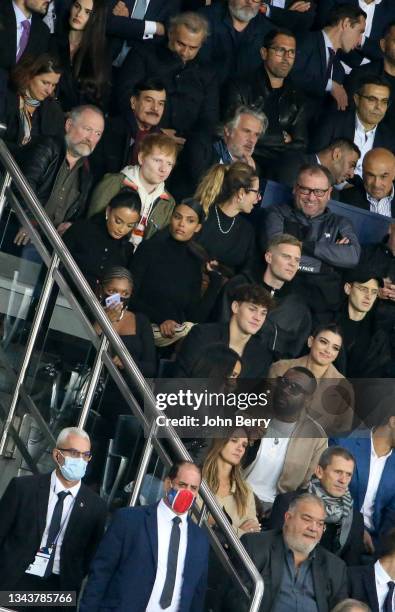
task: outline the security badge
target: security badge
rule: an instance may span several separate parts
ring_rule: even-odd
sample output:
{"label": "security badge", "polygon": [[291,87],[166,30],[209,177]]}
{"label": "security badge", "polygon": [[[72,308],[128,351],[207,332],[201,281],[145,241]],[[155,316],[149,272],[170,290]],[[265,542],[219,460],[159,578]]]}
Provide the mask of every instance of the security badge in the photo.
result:
{"label": "security badge", "polygon": [[53,549],[47,547],[43,547],[37,552],[33,563],[29,565],[25,573],[35,575],[40,577],[44,577]]}

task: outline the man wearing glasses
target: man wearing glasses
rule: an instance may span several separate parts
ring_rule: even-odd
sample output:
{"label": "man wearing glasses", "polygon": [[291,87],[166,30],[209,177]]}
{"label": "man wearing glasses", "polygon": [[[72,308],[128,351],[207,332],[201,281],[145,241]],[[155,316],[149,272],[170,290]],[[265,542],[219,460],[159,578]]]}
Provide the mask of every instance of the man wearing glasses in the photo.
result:
{"label": "man wearing glasses", "polygon": [[288,76],[295,62],[296,50],[296,42],[295,37],[288,29],[272,30],[265,36],[260,53],[263,64],[249,77],[236,80],[230,83],[224,100],[228,114],[240,104],[246,104],[255,107],[267,115],[269,124],[267,130],[260,138],[255,148],[255,154],[262,169],[267,169],[268,165],[276,166],[283,154],[292,151],[304,150],[307,143],[305,108],[305,100],[303,94],[289,81]]}
{"label": "man wearing glasses", "polygon": [[[271,530],[256,534],[247,534],[242,537],[241,541],[264,580],[265,588],[260,610],[274,612],[297,612],[301,610],[322,612],[330,610],[339,602],[347,597],[347,576],[345,563],[319,544],[325,530],[326,509],[323,501],[315,495],[306,493],[293,500],[285,514],[283,531]],[[230,612],[246,612],[249,608],[249,602],[239,589],[231,589],[227,601],[226,609]],[[248,583],[248,574],[241,568],[240,577]]]}
{"label": "man wearing glasses", "polygon": [[282,377],[276,378],[273,382],[272,418],[269,426],[246,452],[244,476],[261,502],[264,516],[269,516],[274,501],[278,493],[284,493],[301,487],[305,488],[315,470],[321,455],[327,446],[327,438],[323,428],[306,413],[318,383],[311,371],[303,367],[297,366],[287,370]]}
{"label": "man wearing glasses", "polygon": [[359,260],[361,250],[358,239],[350,222],[345,218],[330,211],[327,207],[332,191],[332,176],[325,166],[305,165],[299,171],[293,191],[294,201],[293,205],[283,204],[273,206],[268,209],[265,222],[265,240],[269,240],[277,234],[286,233],[293,235],[302,242],[302,256],[298,274],[295,279],[306,296],[306,300],[313,312],[319,314],[337,312],[341,299],[341,268],[354,268]]}
{"label": "man wearing glasses", "polygon": [[[18,590],[31,592],[46,591],[53,593],[57,591],[75,591],[77,597],[83,580],[104,531],[106,516],[106,506],[99,496],[81,482],[91,457],[91,447],[88,434],[81,429],[71,427],[61,430],[52,454],[56,467],[52,473],[20,477],[11,480],[0,502],[0,590]],[[29,606],[27,610],[40,610],[43,608]],[[54,606],[45,609],[59,610],[54,601]],[[68,606],[67,610],[76,610],[75,606]]]}

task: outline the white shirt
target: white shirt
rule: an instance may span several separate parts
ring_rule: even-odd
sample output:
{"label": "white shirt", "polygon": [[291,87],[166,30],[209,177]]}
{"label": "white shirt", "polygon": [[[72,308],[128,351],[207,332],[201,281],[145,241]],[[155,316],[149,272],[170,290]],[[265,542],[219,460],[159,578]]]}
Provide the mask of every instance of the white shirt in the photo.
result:
{"label": "white shirt", "polygon": [[372,196],[366,191],[366,196],[368,201],[370,205],[370,211],[389,217],[392,217],[391,208],[392,201],[394,197],[394,185],[392,188],[391,194],[387,196],[380,199],[377,199]]}
{"label": "white shirt", "polygon": [[297,423],[286,423],[272,419],[265,436],[261,441],[254,463],[246,469],[246,479],[255,493],[261,501],[273,503],[278,492],[277,485],[279,479],[282,472],[289,443],[292,433],[296,427]]}
{"label": "white shirt", "polygon": [[[166,579],[168,554],[171,532],[173,525],[172,521],[176,515],[162,500],[158,503],[157,516],[158,546],[158,562],[155,580],[151,595],[145,612],[164,612],[159,603]],[[166,612],[177,612],[180,604],[181,593],[188,535],[187,513],[182,515],[178,515],[181,520],[179,524],[180,530],[180,537],[176,577],[171,605],[166,608]]]}
{"label": "white shirt", "polygon": [[373,148],[373,144],[374,142],[377,125],[372,129],[367,132],[359,119],[357,112],[355,114],[355,122],[354,143],[360,148],[361,154],[356,166],[355,173],[362,177],[362,165],[365,154]]}
{"label": "white shirt", "polygon": [[41,541],[40,548],[45,547],[47,543],[49,528],[55,506],[58,500],[58,493],[64,490],[72,494],[67,496],[66,496],[63,503],[63,508],[61,520],[61,530],[57,540],[53,568],[52,572],[55,574],[60,574],[60,560],[61,548],[64,536],[70,517],[71,512],[74,505],[75,499],[79,491],[81,485],[81,481],[71,488],[65,488],[56,475],[56,471],[53,471],[51,475],[50,486],[50,491],[46,519],[46,524]]}
{"label": "white shirt", "polygon": [[370,3],[368,3],[363,0],[359,0],[359,7],[367,14],[365,29],[363,37],[362,44],[364,43],[366,38],[370,36],[371,32],[374,15],[375,10],[376,6],[380,4],[382,0],[374,0]]}
{"label": "white shirt", "polygon": [[[322,32],[324,39],[325,44],[326,62],[326,66],[328,66],[329,60],[329,48],[334,50],[336,54],[336,52],[330,39],[324,30]],[[333,64],[332,66],[331,73],[330,77],[326,86],[326,91],[329,92],[332,90],[333,84]]]}
{"label": "white shirt", "polygon": [[13,7],[16,19],[16,32],[17,36],[16,43],[16,58],[19,52],[20,42],[23,30],[22,23],[24,21],[28,20],[31,26],[31,17],[29,18],[28,19],[25,15],[17,5],[13,2]]}
{"label": "white shirt", "polygon": [[[383,612],[383,608],[385,600],[389,590],[388,583],[394,580],[390,577],[384,569],[379,560],[374,564],[375,582],[377,595],[379,607],[379,612]],[[395,598],[393,594],[392,605],[392,609],[395,610]]]}
{"label": "white shirt", "polygon": [[375,500],[378,488],[386,462],[392,452],[392,450],[386,455],[379,457],[376,453],[374,447],[372,433],[371,435],[371,450],[369,474],[368,484],[363,504],[361,509],[362,515],[363,513],[365,527],[371,531],[373,528],[373,523],[372,519],[373,517]]}
{"label": "white shirt", "polygon": [[[156,33],[156,22],[154,21],[144,20],[144,30],[143,39],[152,39]],[[113,63],[114,66],[119,67],[122,65],[131,47],[130,47],[126,41],[124,41],[122,48],[119,54]],[[133,9],[130,15],[130,19],[134,18],[134,12],[136,5],[135,1]],[[150,0],[146,0],[146,5],[145,12],[146,14],[149,4]]]}

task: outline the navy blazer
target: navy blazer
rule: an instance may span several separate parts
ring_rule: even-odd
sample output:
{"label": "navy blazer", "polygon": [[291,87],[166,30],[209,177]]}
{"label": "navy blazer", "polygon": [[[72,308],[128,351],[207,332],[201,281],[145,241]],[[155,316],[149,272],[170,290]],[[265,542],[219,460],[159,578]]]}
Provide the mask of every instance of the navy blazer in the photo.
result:
{"label": "navy blazer", "polygon": [[368,565],[348,568],[348,582],[349,596],[365,603],[370,607],[372,612],[380,612],[376,588],[374,565]]}
{"label": "navy blazer", "polygon": [[[377,491],[372,521],[374,527],[373,538],[377,542],[379,537],[395,526],[395,453],[393,452],[387,460],[382,475]],[[330,445],[338,445],[344,447],[354,455],[356,462],[354,473],[349,488],[352,496],[358,508],[362,509],[367,489],[369,476],[371,449],[371,436],[357,438],[353,437],[333,439],[330,440]]]}
{"label": "navy blazer", "polygon": [[[79,608],[80,612],[97,612],[101,611],[128,612],[144,612],[150,598],[156,576],[158,557],[157,504],[148,506],[121,509],[116,513],[110,526],[100,545],[92,564],[87,584]],[[207,570],[209,547],[205,533],[188,518],[188,538],[184,569],[179,612],[202,612],[204,603],[207,579]]]}

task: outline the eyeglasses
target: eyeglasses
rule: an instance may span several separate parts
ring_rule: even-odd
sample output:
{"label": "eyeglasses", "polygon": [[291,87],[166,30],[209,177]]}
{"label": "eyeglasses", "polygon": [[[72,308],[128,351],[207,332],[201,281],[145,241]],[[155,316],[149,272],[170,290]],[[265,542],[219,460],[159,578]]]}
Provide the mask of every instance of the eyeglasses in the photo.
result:
{"label": "eyeglasses", "polygon": [[330,188],[329,186],[327,189],[312,188],[314,189],[308,188],[299,184],[296,184],[296,186],[302,195],[308,195],[312,194],[317,198],[323,198]]}
{"label": "eyeglasses", "polygon": [[367,296],[371,295],[375,297],[377,296],[379,292],[378,289],[371,289],[367,287],[360,285],[356,283],[353,283],[353,287],[354,286],[362,293],[366,296]]}
{"label": "eyeglasses", "polygon": [[359,92],[358,96],[362,98],[365,98],[370,104],[388,106],[390,105],[390,100],[389,98],[385,98],[381,99],[376,97],[376,96],[360,94]]}
{"label": "eyeglasses", "polygon": [[269,49],[273,50],[275,54],[279,57],[284,57],[295,58],[296,54],[296,50],[294,49],[286,49],[283,47],[269,47]]}
{"label": "eyeglasses", "polygon": [[72,448],[68,449],[64,448],[58,448],[59,451],[67,453],[73,458],[83,458],[86,462],[90,461],[92,457],[92,453],[89,451],[85,452],[81,452],[77,450]]}
{"label": "eyeglasses", "polygon": [[308,391],[307,391],[299,384],[295,382],[289,380],[288,378],[284,377],[278,377],[277,382],[280,386],[284,388],[288,388],[290,395],[295,396],[302,394],[304,395],[308,395]]}
{"label": "eyeglasses", "polygon": [[256,198],[257,200],[261,200],[262,198],[262,196],[259,190],[260,189],[249,188],[245,188],[245,191],[248,192],[252,192],[256,194]]}

